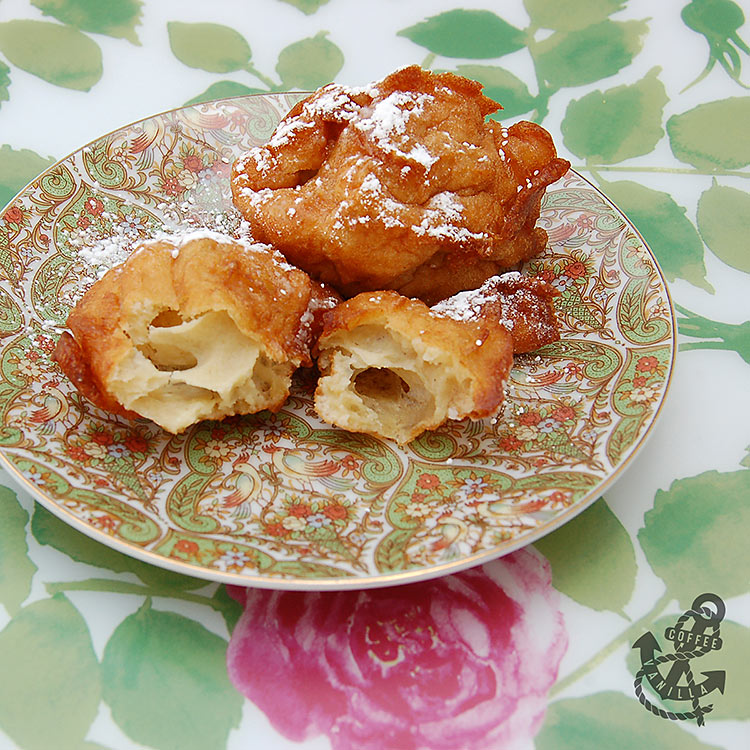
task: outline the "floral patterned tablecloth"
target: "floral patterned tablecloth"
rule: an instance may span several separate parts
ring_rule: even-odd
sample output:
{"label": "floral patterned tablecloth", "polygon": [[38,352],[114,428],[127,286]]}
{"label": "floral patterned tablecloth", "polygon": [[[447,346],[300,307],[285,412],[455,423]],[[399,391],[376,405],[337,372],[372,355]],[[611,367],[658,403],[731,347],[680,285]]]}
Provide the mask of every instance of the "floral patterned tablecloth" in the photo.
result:
{"label": "floral patterned tablecloth", "polygon": [[[747,748],[750,744],[750,432],[750,294],[750,198],[746,190],[750,163],[750,25],[745,23],[747,3],[730,0],[479,0],[464,6],[448,0],[257,0],[253,3],[170,0],[4,0],[0,5],[0,204],[5,204],[41,171],[84,144],[129,122],[188,103],[263,91],[310,90],[331,80],[358,86],[412,62],[477,78],[504,107],[504,120],[531,119],[544,124],[573,166],[617,203],[648,241],[670,285],[679,328],[677,365],[666,404],[646,446],[604,496],[556,532],[504,558],[454,575],[397,587],[341,592],[278,592],[219,585],[156,568],[101,545],[62,523],[2,473],[0,490],[0,747],[26,750],[304,748],[427,750],[634,748]],[[4,257],[18,217],[11,208],[0,221],[0,285],[8,282]],[[194,175],[187,163],[172,176],[178,193]],[[650,399],[646,379],[634,385],[633,398]]]}

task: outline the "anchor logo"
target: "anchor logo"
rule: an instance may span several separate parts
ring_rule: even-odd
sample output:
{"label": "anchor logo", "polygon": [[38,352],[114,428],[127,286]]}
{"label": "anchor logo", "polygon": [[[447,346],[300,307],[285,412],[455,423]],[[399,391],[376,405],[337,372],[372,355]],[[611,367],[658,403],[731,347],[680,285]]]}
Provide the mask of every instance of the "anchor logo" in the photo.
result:
{"label": "anchor logo", "polygon": [[[713,704],[701,705],[701,699],[716,690],[723,694],[725,686],[725,671],[702,671],[703,681],[696,684],[690,661],[720,648],[723,644],[720,634],[720,623],[726,612],[725,604],[716,594],[706,593],[695,598],[691,608],[680,616],[674,626],[667,627],[663,636],[674,643],[674,653],[656,656],[662,650],[652,632],[645,633],[632,646],[640,651],[641,665],[634,682],[635,694],[645,708],[661,718],[676,720],[695,719],[699,727],[704,724],[704,715],[713,710]],[[667,711],[656,706],[644,695],[642,685],[644,678],[662,700],[691,701],[691,710],[683,712]],[[662,664],[671,664],[665,676],[660,669]]]}

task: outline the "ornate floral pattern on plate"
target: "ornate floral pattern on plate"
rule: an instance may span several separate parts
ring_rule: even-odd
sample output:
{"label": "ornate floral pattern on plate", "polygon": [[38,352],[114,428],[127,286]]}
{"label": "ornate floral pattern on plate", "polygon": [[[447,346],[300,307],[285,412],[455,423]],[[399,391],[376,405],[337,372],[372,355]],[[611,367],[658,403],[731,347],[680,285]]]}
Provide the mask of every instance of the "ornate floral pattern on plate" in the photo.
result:
{"label": "ornate floral pattern on plate", "polygon": [[181,436],[170,436],[147,421],[131,422],[93,408],[76,393],[49,357],[73,302],[97,275],[79,251],[116,235],[121,250],[161,230],[195,224],[234,232],[240,224],[229,200],[228,173],[234,156],[267,138],[298,95],[252,96],[182,108],[129,126],[101,138],[49,169],[15,199],[0,220],[0,447],[7,466],[39,500],[72,525],[116,549],[166,567],[206,578],[273,588],[349,588],[404,582],[451,572],[503,555],[554,529],[594,500],[641,446],[663,403],[673,364],[675,323],[665,283],[648,248],[615,206],[573,171],[548,190],[540,221],[551,238],[546,253],[528,265],[526,272],[546,278],[561,292],[556,302],[563,327],[562,341],[516,359],[504,412],[497,420],[452,422],[401,449],[384,441],[335,429],[317,420],[311,405],[312,377],[302,372],[289,402],[280,412],[199,424]]}

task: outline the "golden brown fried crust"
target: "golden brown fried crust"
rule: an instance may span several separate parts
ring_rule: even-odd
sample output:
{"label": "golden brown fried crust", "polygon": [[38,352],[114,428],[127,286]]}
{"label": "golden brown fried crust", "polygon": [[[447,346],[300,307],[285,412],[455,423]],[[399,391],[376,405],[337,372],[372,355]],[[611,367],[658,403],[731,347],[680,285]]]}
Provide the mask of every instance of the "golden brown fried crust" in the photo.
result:
{"label": "golden brown fried crust", "polygon": [[534,123],[519,123],[508,128],[484,119],[499,106],[481,93],[480,84],[448,73],[434,74],[413,66],[395,72],[377,84],[358,90],[330,84],[296,105],[279,126],[268,143],[249,152],[234,164],[232,179],[233,201],[251,225],[255,237],[278,247],[290,261],[349,296],[367,290],[391,288],[432,303],[480,282],[541,252],[547,240],[544,231],[534,227],[545,188],[564,174],[570,163],[557,157],[550,135]]}
{"label": "golden brown fried crust", "polygon": [[554,298],[559,294],[550,284],[540,278],[528,277],[516,272],[512,272],[489,278],[477,289],[459,293],[433,306],[432,313],[460,320],[494,320],[505,326],[512,336],[514,353],[526,353],[534,351],[547,344],[560,340],[560,329],[554,307]]}
{"label": "golden brown fried crust", "polygon": [[315,348],[316,356],[329,347],[338,345],[347,339],[341,335],[366,326],[376,326],[399,334],[411,342],[418,341],[421,347],[445,354],[455,364],[471,374],[471,408],[459,416],[477,419],[495,415],[504,398],[504,386],[513,362],[513,350],[512,339],[505,327],[492,317],[461,321],[433,314],[427,306],[419,300],[407,298],[393,291],[385,291],[362,293],[342,303],[326,314],[324,328]]}
{"label": "golden brown fried crust", "polygon": [[329,285],[310,279],[311,285],[311,294],[307,310],[309,316],[303,338],[307,349],[312,350],[323,331],[326,315],[343,301],[341,296]]}
{"label": "golden brown fried crust", "polygon": [[149,243],[136,250],[125,263],[109,271],[89,289],[70,313],[67,323],[72,334],[64,333],[52,357],[81,393],[96,405],[131,418],[135,412],[124,409],[107,387],[113,372],[133,350],[137,341],[147,341],[149,326],[160,325],[160,316],[178,316],[180,320],[191,320],[213,311],[224,311],[243,334],[261,341],[263,350],[272,362],[289,362],[292,367],[312,364],[310,349],[322,326],[322,313],[341,299],[334,292],[311,280],[304,272],[290,266],[278,253],[257,244],[246,246],[231,240],[198,235],[179,245],[165,241]]}
{"label": "golden brown fried crust", "polygon": [[123,408],[106,390],[93,374],[89,364],[89,360],[77,342],[70,333],[64,332],[61,336],[52,355],[52,359],[57,363],[75,387],[85,398],[96,406],[106,411],[132,419],[138,417],[136,413]]}

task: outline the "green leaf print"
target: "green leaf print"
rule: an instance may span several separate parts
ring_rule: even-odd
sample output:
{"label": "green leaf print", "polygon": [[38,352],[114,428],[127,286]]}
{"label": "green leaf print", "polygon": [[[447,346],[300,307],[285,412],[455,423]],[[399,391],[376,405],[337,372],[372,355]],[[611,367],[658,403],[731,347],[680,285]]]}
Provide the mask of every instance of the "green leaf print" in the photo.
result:
{"label": "green leaf print", "polygon": [[175,56],[185,65],[210,72],[223,73],[245,69],[248,65],[251,58],[251,48],[243,36],[229,26],[211,23],[196,23],[168,22],[167,26],[171,49]]}
{"label": "green leaf print", "polygon": [[10,68],[0,60],[0,104],[9,99],[9,91],[8,91],[11,81],[10,74]]}
{"label": "green leaf print", "polygon": [[96,42],[75,28],[54,23],[30,20],[12,20],[0,24],[0,50],[12,64],[54,85],[75,90],[87,91],[100,80],[102,73],[102,53]]}
{"label": "green leaf print", "polygon": [[533,26],[558,31],[568,31],[581,29],[606,20],[608,16],[620,10],[625,6],[626,0],[567,0],[563,3],[546,0],[524,0],[524,4]]}
{"label": "green leaf print", "polygon": [[631,63],[642,47],[642,39],[649,29],[645,21],[618,22],[606,20],[600,23],[575,31],[559,31],[540,42],[530,45],[530,51],[535,61],[538,77],[554,90],[564,87],[578,86],[594,82],[612,75]]}
{"label": "green leaf print", "polygon": [[19,503],[14,492],[6,487],[0,485],[0,603],[4,605],[10,615],[15,615],[30,592],[32,579],[37,567],[28,556],[28,547],[26,541],[26,525],[29,519],[28,514]]}
{"label": "green leaf print", "polygon": [[717,746],[703,743],[680,727],[677,722],[660,720],[643,708],[634,696],[630,697],[621,692],[606,691],[587,696],[557,701],[548,707],[544,723],[535,740],[535,750],[601,750],[605,748],[620,750],[643,750],[647,749],[670,750],[720,750]]}
{"label": "green leaf print", "polygon": [[140,23],[141,17],[142,0],[109,0],[105,3],[100,0],[32,0],[32,5],[40,9],[44,15],[53,17],[62,23],[74,26],[83,31],[102,34],[116,38],[123,38],[135,44],[140,44],[135,28]]}
{"label": "green leaf print", "polygon": [[243,611],[242,605],[228,594],[226,586],[219,585],[212,597],[215,609],[219,611],[223,618],[229,632],[232,632]]}
{"label": "green leaf print", "polygon": [[31,530],[34,537],[41,545],[48,545],[67,555],[75,561],[117,572],[132,572],[145,583],[169,595],[170,590],[196,589],[206,585],[206,581],[166,570],[140,561],[125,555],[88,537],[62,521],[37,503],[32,517]]}
{"label": "green leaf print", "polygon": [[580,157],[598,164],[612,164],[631,158],[650,153],[664,134],[662,126],[663,109],[668,100],[665,89],[658,77],[660,69],[655,67],[641,80],[633,84],[620,86],[604,91],[595,91],[569,103],[561,127],[566,147],[573,153]]}
{"label": "green leaf print", "polygon": [[552,571],[552,583],[555,588],[581,604],[598,611],[607,610],[620,613],[631,598],[634,589],[637,570],[632,542],[629,535],[602,497],[582,513],[571,520],[562,527],[535,543],[536,548],[549,560]]}
{"label": "green leaf print", "polygon": [[607,182],[600,180],[606,193],[624,212],[642,234],[656,257],[667,279],[671,281],[677,278],[682,278],[694,285],[713,293],[713,288],[705,278],[706,273],[703,258],[703,244],[697,230],[686,216],[686,209],[676,203],[669,194],[646,187],[631,181]]}
{"label": "green leaf print", "polygon": [[161,750],[182,750],[193,748],[224,750],[230,730],[239,724],[243,698],[232,686],[227,675],[225,657],[227,643],[198,623],[175,613],[154,610],[148,600],[137,612],[124,620],[113,633],[105,648],[102,664],[103,695],[111,710],[113,719],[130,738],[141,744]]}
{"label": "green leaf print", "polygon": [[54,164],[54,158],[44,158],[29,149],[17,150],[6,144],[0,147],[0,209],[4,206],[25,186],[47,168]]}
{"label": "green leaf print", "polygon": [[321,31],[313,37],[303,39],[288,46],[281,50],[276,68],[284,87],[291,89],[312,90],[331,82],[342,68],[344,63],[344,56],[338,46],[326,38],[327,32]]}
{"label": "green leaf print", "polygon": [[667,131],[672,151],[676,158],[701,170],[737,169],[750,164],[750,142],[747,125],[750,120],[750,97],[735,97],[701,104],[686,112],[672,116],[667,122]]}
{"label": "green leaf print", "polygon": [[697,219],[698,228],[705,243],[713,253],[725,263],[738,270],[750,273],[750,247],[747,242],[750,235],[750,195],[746,192],[730,187],[718,185],[714,179],[713,186],[702,194],[698,204]]}
{"label": "green leaf print", "polygon": [[79,750],[99,707],[101,692],[99,667],[85,621],[63,594],[39,601],[24,608],[0,633],[0,663],[3,669],[0,684],[0,728],[24,750]]}
{"label": "green leaf print", "polygon": [[453,58],[488,59],[499,57],[521,49],[526,43],[524,32],[508,23],[491,11],[455,9],[439,14],[398,32],[399,36],[405,37],[435,54]]}
{"label": "green leaf print", "polygon": [[492,116],[502,121],[530,111],[534,107],[536,99],[529,91],[525,83],[507,70],[496,66],[474,65],[458,65],[456,71],[460,75],[478,81],[484,86],[483,93],[502,105],[503,109]]}
{"label": "green leaf print", "polygon": [[742,62],[740,53],[750,54],[750,47],[738,36],[738,31],[745,21],[745,17],[741,7],[731,0],[692,0],[681,12],[682,19],[689,28],[705,36],[709,46],[709,58],[705,67],[695,80],[682,91],[696,84],[708,75],[718,61],[728,75],[743,87],[748,88],[740,80]]}
{"label": "green leaf print", "polygon": [[682,335],[703,339],[703,341],[687,342],[680,343],[680,351],[699,349],[732,350],[737,352],[744,361],[750,364],[750,320],[740,324],[731,324],[710,320],[694,313],[676,304],[675,306],[680,315],[678,322],[679,331]]}
{"label": "green leaf print", "polygon": [[[712,650],[690,662],[697,683],[702,680],[700,673],[714,670],[726,672],[726,677],[729,687],[723,694],[715,692],[700,700],[702,707],[713,703],[713,707],[706,720],[711,722],[719,720],[750,720],[750,702],[746,699],[750,688],[750,629],[725,618],[720,624],[720,636],[722,644],[721,650]],[[648,626],[648,630],[655,636],[663,651],[671,653],[674,647],[664,636],[666,628],[674,626],[679,615],[663,617]],[[634,676],[641,667],[638,649],[629,651],[626,661],[629,670]],[[672,701],[663,701],[650,697],[648,698],[669,711],[686,711],[687,703]],[[659,666],[662,674],[666,675],[670,665],[666,663]],[[685,627],[689,630],[692,622],[688,621]],[[648,683],[644,680],[643,685],[645,690]],[[711,634],[713,629],[709,628],[706,632]]]}
{"label": "green leaf print", "polygon": [[295,7],[307,15],[313,15],[321,6],[326,4],[329,0],[280,0]]}
{"label": "green leaf print", "polygon": [[638,531],[638,538],[644,553],[654,572],[663,579],[670,594],[677,598],[682,609],[687,609],[698,594],[710,590],[725,599],[750,592],[750,547],[747,543],[747,529],[750,525],[750,506],[746,500],[750,495],[750,470],[726,473],[711,471],[692,477],[675,481],[668,490],[657,492],[653,509],[644,514],[644,527]]}
{"label": "green leaf print", "polygon": [[185,106],[194,105],[204,102],[220,99],[257,93],[267,93],[267,91],[262,89],[252,88],[238,82],[227,80],[219,81],[209,86],[204,92],[193,98],[185,102]]}

